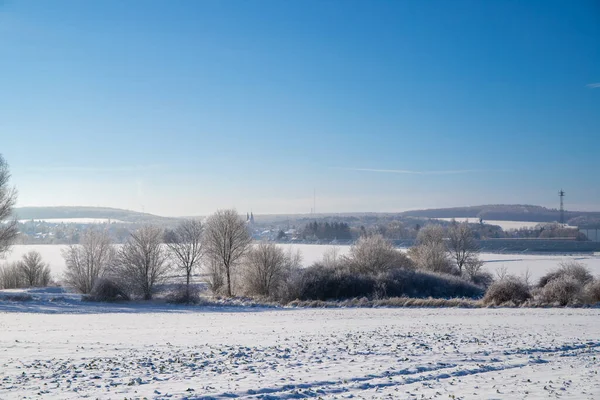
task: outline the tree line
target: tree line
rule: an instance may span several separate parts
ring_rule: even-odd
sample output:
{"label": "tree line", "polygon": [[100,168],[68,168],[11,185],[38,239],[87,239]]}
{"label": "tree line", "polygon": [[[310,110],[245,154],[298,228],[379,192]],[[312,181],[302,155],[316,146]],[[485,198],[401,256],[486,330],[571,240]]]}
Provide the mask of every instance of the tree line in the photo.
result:
{"label": "tree line", "polygon": [[315,221],[305,225],[302,233],[305,238],[315,238],[321,240],[352,240],[353,238],[349,224],[342,222],[319,222]]}

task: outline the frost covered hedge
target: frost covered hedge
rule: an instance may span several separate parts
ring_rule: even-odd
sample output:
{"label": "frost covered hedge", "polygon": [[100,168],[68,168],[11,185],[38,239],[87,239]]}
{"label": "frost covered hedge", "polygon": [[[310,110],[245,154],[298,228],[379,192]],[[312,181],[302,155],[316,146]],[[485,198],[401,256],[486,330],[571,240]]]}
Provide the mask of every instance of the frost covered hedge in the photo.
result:
{"label": "frost covered hedge", "polygon": [[286,301],[299,300],[340,300],[365,297],[371,299],[394,297],[430,298],[477,298],[482,296],[484,292],[483,288],[456,276],[409,269],[398,269],[388,272],[375,275],[367,274],[358,274],[343,270],[324,267],[320,265],[315,265],[309,268],[298,271],[291,277],[282,293],[282,300]]}

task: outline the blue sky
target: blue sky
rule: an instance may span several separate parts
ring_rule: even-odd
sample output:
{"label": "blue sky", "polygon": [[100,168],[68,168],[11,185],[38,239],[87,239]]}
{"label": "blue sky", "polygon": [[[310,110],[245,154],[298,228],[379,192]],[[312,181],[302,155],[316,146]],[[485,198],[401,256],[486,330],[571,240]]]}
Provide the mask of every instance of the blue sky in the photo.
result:
{"label": "blue sky", "polygon": [[596,1],[167,1],[30,1],[0,0],[0,152],[10,164],[21,205],[82,205],[119,207],[167,215],[204,215],[224,206],[257,213],[310,213],[314,189],[317,194],[317,212],[386,211],[493,203],[527,203],[557,207],[559,188],[565,188],[567,208],[600,210],[600,4]]}

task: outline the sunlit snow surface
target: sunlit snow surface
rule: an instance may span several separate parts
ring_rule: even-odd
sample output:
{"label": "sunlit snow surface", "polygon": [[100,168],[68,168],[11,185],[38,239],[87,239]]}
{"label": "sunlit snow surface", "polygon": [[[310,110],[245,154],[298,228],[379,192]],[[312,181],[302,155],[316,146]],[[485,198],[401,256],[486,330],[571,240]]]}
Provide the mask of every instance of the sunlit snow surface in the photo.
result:
{"label": "sunlit snow surface", "polygon": [[[500,269],[506,269],[509,274],[523,275],[528,269],[532,279],[536,279],[543,275],[549,270],[557,267],[560,262],[572,260],[578,261],[586,265],[595,276],[600,276],[600,255],[586,254],[582,255],[542,254],[505,254],[483,253],[480,258],[485,261],[484,268],[493,273]],[[62,245],[17,245],[12,247],[11,253],[7,254],[4,261],[14,261],[20,259],[27,251],[35,250],[40,252],[44,261],[49,263],[53,276],[58,280],[62,275],[65,268],[64,260],[60,251],[68,246]],[[294,251],[299,250],[303,258],[303,265],[307,266],[322,259],[324,252],[331,250],[333,246],[323,245],[313,245],[295,244],[293,245],[281,245],[285,250],[290,249]],[[348,253],[350,246],[336,246],[338,255],[343,255]]]}
{"label": "sunlit snow surface", "polygon": [[549,398],[600,399],[600,309],[280,309],[126,306],[81,304],[65,313],[54,314],[33,302],[28,308],[41,313],[0,313],[0,399],[44,396],[48,398],[94,398],[287,399],[307,398],[338,399],[347,398],[384,399],[545,399]]}

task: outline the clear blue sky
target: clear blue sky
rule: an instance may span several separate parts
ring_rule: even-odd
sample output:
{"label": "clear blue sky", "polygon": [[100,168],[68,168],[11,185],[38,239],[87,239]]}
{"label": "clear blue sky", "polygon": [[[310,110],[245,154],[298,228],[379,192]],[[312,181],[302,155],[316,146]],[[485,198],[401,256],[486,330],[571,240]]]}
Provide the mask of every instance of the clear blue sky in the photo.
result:
{"label": "clear blue sky", "polygon": [[522,203],[558,206],[558,189],[565,188],[568,209],[600,209],[600,4],[596,1],[240,1],[36,1],[0,0],[0,151],[12,167],[13,181],[20,193],[19,205],[83,205],[120,207],[166,215],[208,214],[218,208],[235,207],[241,212],[270,213],[311,212],[314,188],[317,194],[317,212],[384,211],[491,203]]}

